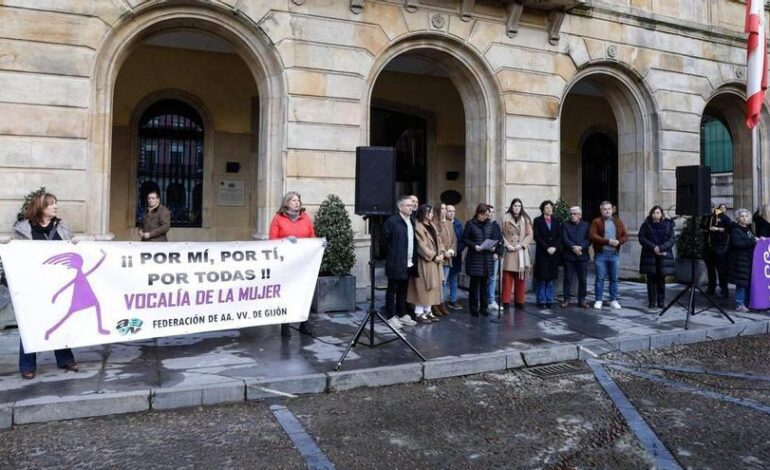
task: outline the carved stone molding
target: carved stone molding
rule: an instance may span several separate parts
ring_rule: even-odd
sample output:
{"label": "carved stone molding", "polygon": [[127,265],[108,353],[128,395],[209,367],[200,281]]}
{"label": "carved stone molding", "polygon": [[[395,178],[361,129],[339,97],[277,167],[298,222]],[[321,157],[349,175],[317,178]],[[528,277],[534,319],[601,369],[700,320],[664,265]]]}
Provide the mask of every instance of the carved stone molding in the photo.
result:
{"label": "carved stone molding", "polygon": [[563,10],[555,9],[548,12],[548,25],[549,43],[554,45],[559,42],[560,36],[560,30],[565,16],[565,12]]}
{"label": "carved stone molding", "polygon": [[404,6],[407,11],[411,13],[415,12],[417,9],[417,5],[418,7],[419,0],[405,0]]}
{"label": "carved stone molding", "polygon": [[299,6],[303,5],[305,2],[305,0],[292,0],[292,3]]}
{"label": "carved stone molding", "polygon": [[475,4],[475,0],[462,0],[461,11],[461,19],[466,22],[470,21],[473,9]]}
{"label": "carved stone molding", "polygon": [[518,32],[519,22],[523,12],[524,6],[523,4],[513,1],[508,4],[507,9],[506,34],[511,38],[515,36]]}
{"label": "carved stone molding", "polygon": [[364,7],[364,1],[366,0],[351,0],[350,3],[350,10],[355,14],[360,14]]}

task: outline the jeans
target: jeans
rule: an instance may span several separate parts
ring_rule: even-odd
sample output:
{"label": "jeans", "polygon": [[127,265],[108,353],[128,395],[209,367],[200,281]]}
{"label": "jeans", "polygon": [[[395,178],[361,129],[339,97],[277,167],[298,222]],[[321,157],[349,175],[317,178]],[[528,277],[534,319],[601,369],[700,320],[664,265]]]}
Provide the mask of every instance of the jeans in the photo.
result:
{"label": "jeans", "polygon": [[553,303],[554,298],[553,285],[553,280],[543,281],[537,280],[536,283],[536,296],[538,304],[546,304]]}
{"label": "jeans", "polygon": [[[25,353],[22,342],[20,340],[19,353],[19,368],[20,372],[30,372],[36,370],[36,363],[37,353]],[[55,350],[54,352],[58,368],[63,368],[70,364],[75,362],[74,356],[70,348]]]}
{"label": "jeans", "polygon": [[449,297],[449,286],[448,279],[449,275],[450,267],[449,265],[442,265],[443,272],[442,289],[442,296],[441,298],[442,302],[446,302]]}
{"label": "jeans", "polygon": [[609,293],[610,301],[616,301],[618,296],[619,255],[614,252],[601,252],[596,254],[594,258],[596,268],[595,291],[596,301],[603,301],[603,296],[605,279],[609,278]]}
{"label": "jeans", "polygon": [[750,300],[748,294],[749,291],[747,287],[740,286],[736,286],[735,294],[736,306],[745,305],[748,309]]}
{"label": "jeans", "polygon": [[459,271],[454,271],[450,269],[447,280],[447,282],[449,289],[449,297],[450,303],[456,303],[457,301],[458,283]]}
{"label": "jeans", "polygon": [[488,303],[493,303],[495,300],[495,291],[497,282],[499,266],[500,260],[499,259],[494,262],[494,271],[488,279],[487,286],[488,295],[487,293]]}
{"label": "jeans", "polygon": [[564,271],[563,290],[564,300],[568,302],[571,296],[571,288],[574,277],[577,277],[578,283],[577,298],[578,302],[584,302],[587,295],[587,261],[578,261],[564,260]]}
{"label": "jeans", "polygon": [[388,284],[386,294],[386,305],[385,303],[386,316],[389,318],[393,316],[402,316],[407,314],[406,305],[406,299],[408,287],[408,279],[400,280],[388,278]]}
{"label": "jeans", "polygon": [[488,302],[486,301],[485,294],[487,293],[486,288],[488,281],[488,277],[484,277],[470,276],[469,297],[469,308],[471,313],[487,312],[488,308]]}

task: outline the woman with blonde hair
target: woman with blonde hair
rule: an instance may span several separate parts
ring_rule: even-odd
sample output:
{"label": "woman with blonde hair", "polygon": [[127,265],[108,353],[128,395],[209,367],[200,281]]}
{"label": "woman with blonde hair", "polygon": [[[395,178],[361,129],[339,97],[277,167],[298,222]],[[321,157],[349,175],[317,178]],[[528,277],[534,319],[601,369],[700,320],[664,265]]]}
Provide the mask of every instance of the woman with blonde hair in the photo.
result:
{"label": "woman with blonde hair", "polygon": [[[273,218],[270,225],[269,236],[271,240],[286,238],[293,242],[298,238],[314,238],[315,234],[313,224],[311,219],[302,205],[300,194],[294,191],[289,191],[284,196],[280,207]],[[301,333],[312,334],[308,321],[300,322],[299,329]],[[291,330],[288,324],[281,324],[281,336],[286,337],[291,337]]]}

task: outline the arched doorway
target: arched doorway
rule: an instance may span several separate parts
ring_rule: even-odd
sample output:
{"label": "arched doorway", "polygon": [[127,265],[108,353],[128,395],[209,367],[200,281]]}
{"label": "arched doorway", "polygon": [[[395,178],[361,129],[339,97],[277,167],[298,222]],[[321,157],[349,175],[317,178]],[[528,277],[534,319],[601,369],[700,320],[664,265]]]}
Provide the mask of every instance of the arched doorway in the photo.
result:
{"label": "arched doorway", "polygon": [[[639,78],[625,73],[613,66],[592,65],[577,74],[566,89],[560,113],[560,195],[569,205],[578,204],[582,206],[584,218],[589,219],[599,215],[599,203],[606,199],[616,204],[618,214],[627,226],[630,235],[633,239],[652,204],[660,204],[658,164],[658,124],[654,105],[647,90]],[[635,273],[638,267],[639,243],[632,242],[624,245],[621,251],[621,268],[625,274]]]}
{"label": "arched doorway", "polygon": [[[132,238],[138,187],[135,180],[138,151],[138,124],[142,113],[155,102],[164,99],[178,99],[194,107],[204,120],[204,185],[193,192],[192,197],[202,199],[201,228],[178,229],[178,235],[189,240],[229,239],[266,236],[271,213],[284,188],[284,127],[278,124],[284,121],[285,110],[279,98],[285,94],[276,52],[253,27],[232,16],[223,6],[212,4],[202,6],[159,3],[148,3],[137,9],[134,15],[124,17],[113,27],[97,53],[93,80],[94,112],[91,129],[90,176],[93,182],[90,198],[87,232],[98,238]],[[216,54],[238,70],[239,79],[236,85],[245,84],[248,90],[236,89],[234,95],[249,94],[246,100],[221,101],[218,105],[210,105],[204,98],[210,87],[191,88],[189,84],[180,84],[181,79],[215,82],[225,82],[224,75],[211,73],[212,66],[200,73],[183,67],[168,72],[168,65],[195,56]],[[159,53],[150,54],[144,65],[155,67],[157,71],[146,81],[126,80],[138,71],[150,49],[172,52],[172,60],[157,60]],[[214,185],[233,182],[243,196],[243,205],[220,204],[220,193]],[[246,226],[233,227],[221,222],[233,219],[232,211],[245,212]],[[217,162],[217,156],[225,157],[229,153],[239,158]],[[201,67],[206,61],[188,60],[188,64]],[[117,195],[128,203],[115,204]],[[223,174],[207,173],[207,168]],[[121,103],[121,97],[131,98]],[[207,118],[214,124],[206,125]],[[120,126],[124,132],[115,132]]]}
{"label": "arched doorway", "polygon": [[584,220],[589,221],[601,214],[599,208],[602,201],[618,201],[618,158],[617,145],[614,139],[604,132],[589,131],[589,135],[585,139],[581,148],[581,192],[580,205],[584,208],[583,215]]}
{"label": "arched doorway", "polygon": [[365,144],[396,146],[399,154],[398,175],[399,192],[416,193],[422,200],[436,204],[449,197],[460,195],[460,202],[455,204],[459,218],[466,219],[478,202],[502,204],[505,182],[499,138],[501,125],[501,96],[493,74],[486,63],[464,45],[451,39],[428,35],[408,38],[393,45],[378,57],[370,75],[365,114],[368,118],[362,139]]}
{"label": "arched doorway", "polygon": [[708,101],[701,118],[700,138],[701,164],[711,166],[711,201],[713,205],[724,203],[729,209],[746,208],[753,211],[757,204],[752,148],[752,132],[745,126],[745,103],[739,90],[724,89]]}

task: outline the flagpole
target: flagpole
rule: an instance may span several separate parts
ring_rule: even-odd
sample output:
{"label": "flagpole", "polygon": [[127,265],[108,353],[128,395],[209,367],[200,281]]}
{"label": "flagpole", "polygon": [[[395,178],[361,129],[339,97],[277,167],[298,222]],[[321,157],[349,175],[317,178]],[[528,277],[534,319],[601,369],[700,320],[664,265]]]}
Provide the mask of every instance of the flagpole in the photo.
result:
{"label": "flagpole", "polygon": [[756,125],[752,130],[752,206],[752,212],[757,208],[763,199],[762,197],[763,185],[760,177],[761,173],[760,165],[761,163],[761,149],[759,133],[759,125]]}

